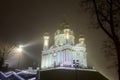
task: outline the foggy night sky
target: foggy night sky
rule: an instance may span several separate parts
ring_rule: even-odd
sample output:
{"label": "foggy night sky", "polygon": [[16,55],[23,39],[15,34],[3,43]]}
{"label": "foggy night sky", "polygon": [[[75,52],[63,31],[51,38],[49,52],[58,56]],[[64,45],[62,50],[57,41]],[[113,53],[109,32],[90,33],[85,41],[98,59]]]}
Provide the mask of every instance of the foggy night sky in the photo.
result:
{"label": "foggy night sky", "polygon": [[93,29],[90,23],[91,17],[90,19],[89,15],[90,14],[83,11],[82,13],[81,8],[79,4],[79,0],[6,0],[4,1],[0,1],[0,40],[5,40],[15,42],[17,42],[19,46],[19,44],[27,45],[30,44],[30,45],[25,47],[25,49],[30,55],[34,55],[35,59],[41,53],[43,45],[43,38],[42,40],[43,35],[45,32],[49,32],[50,34],[50,42],[53,43],[53,39],[55,31],[58,29],[64,29],[60,27],[60,23],[65,19],[70,25],[71,27],[69,28],[73,29],[76,37],[76,42],[78,42],[78,35],[81,33],[85,35],[87,46],[88,58],[89,64],[90,64],[96,68],[99,71],[106,76],[114,80],[118,80],[116,78],[117,74],[115,70],[113,69],[107,70],[106,67],[108,64],[107,65],[107,60],[105,59],[101,49],[102,42],[106,39],[107,39],[106,35],[99,29],[100,30]]}

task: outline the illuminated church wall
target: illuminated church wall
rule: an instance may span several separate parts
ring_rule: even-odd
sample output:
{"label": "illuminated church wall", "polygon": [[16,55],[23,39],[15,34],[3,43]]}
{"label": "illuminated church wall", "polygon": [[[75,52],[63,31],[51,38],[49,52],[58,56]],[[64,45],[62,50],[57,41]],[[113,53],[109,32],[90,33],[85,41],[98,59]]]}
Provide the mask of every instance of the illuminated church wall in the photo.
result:
{"label": "illuminated church wall", "polygon": [[78,68],[79,67],[87,68],[85,67],[87,67],[87,63],[86,56],[87,55],[85,41],[85,39],[82,35],[79,39],[79,43],[75,44],[74,39],[75,41],[75,37],[74,34],[72,30],[68,28],[69,26],[68,24],[64,23],[64,25],[62,26],[67,27],[61,31],[62,30],[57,30],[54,37],[54,43],[53,45],[49,47],[49,44],[50,36],[47,34],[44,35],[44,44],[42,53],[41,58],[42,56],[41,64],[41,68],[44,69],[56,67],[74,67],[74,62],[79,64]]}

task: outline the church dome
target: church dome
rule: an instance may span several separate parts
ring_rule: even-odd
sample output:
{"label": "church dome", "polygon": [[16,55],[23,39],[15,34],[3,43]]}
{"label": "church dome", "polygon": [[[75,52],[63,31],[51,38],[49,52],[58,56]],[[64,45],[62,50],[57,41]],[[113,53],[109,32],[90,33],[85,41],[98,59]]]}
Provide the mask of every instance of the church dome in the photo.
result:
{"label": "church dome", "polygon": [[57,35],[61,34],[61,30],[58,29],[55,33],[55,35]]}

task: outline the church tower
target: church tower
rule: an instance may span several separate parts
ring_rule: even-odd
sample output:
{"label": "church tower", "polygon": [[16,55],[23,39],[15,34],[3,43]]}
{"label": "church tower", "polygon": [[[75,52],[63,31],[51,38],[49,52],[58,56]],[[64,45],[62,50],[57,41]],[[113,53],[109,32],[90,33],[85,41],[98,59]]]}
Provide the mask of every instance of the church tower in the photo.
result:
{"label": "church tower", "polygon": [[49,38],[50,38],[48,33],[45,33],[44,36],[44,43],[43,50],[47,50],[49,47]]}

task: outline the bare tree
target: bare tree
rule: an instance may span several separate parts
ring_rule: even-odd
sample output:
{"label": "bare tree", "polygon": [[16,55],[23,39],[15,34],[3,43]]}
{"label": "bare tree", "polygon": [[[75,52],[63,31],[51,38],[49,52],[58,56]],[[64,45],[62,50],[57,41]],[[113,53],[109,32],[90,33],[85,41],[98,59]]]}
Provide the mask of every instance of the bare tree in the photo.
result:
{"label": "bare tree", "polygon": [[1,41],[0,44],[0,67],[1,69],[4,64],[5,60],[5,58],[14,50],[15,46],[15,43],[9,42],[5,42]]}
{"label": "bare tree", "polygon": [[[87,11],[93,15],[91,16],[95,18],[93,18],[94,23],[96,23],[97,27],[98,28],[102,29],[105,33],[110,39],[113,43],[113,45],[116,47],[114,47],[117,59],[118,67],[118,74],[120,74],[120,34],[119,36],[120,32],[120,0],[81,0],[80,3],[83,8]],[[111,52],[108,54],[112,54]],[[111,49],[110,47],[109,50]],[[106,47],[108,47],[107,45]],[[119,78],[120,80],[120,77]]]}

